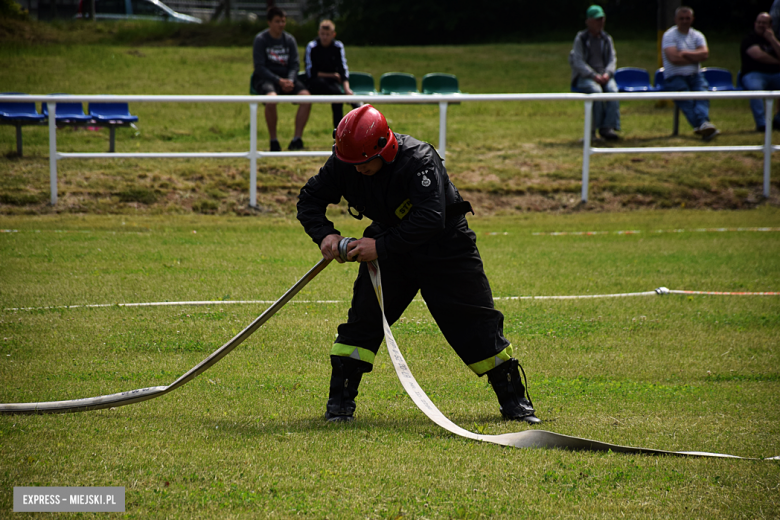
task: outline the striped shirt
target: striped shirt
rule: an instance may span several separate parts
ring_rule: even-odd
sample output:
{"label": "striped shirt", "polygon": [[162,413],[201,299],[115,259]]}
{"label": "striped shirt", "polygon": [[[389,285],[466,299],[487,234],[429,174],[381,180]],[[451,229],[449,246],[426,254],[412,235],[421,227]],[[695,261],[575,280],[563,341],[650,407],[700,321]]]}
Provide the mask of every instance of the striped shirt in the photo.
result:
{"label": "striped shirt", "polygon": [[[664,33],[662,40],[662,50],[671,47],[676,47],[678,51],[692,51],[700,47],[707,47],[706,39],[702,33],[692,28],[690,28],[687,34],[681,34],[675,25]],[[674,76],[686,76],[696,74],[701,71],[701,67],[700,63],[684,65],[676,65],[671,63],[668,59],[666,52],[663,52],[664,79]]]}

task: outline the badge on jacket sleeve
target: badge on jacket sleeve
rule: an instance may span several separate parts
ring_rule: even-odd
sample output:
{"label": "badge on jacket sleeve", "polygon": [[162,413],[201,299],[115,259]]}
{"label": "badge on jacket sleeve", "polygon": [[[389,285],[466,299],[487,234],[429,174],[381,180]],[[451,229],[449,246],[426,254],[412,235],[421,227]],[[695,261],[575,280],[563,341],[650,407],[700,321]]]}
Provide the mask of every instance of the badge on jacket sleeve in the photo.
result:
{"label": "badge on jacket sleeve", "polygon": [[406,200],[402,202],[400,206],[395,210],[395,215],[400,219],[402,219],[409,213],[412,208],[412,204],[410,199],[406,199]]}
{"label": "badge on jacket sleeve", "polygon": [[421,185],[426,188],[430,186],[431,184],[431,180],[425,175],[430,171],[428,170],[424,170],[422,171],[417,173],[417,176],[421,176]]}

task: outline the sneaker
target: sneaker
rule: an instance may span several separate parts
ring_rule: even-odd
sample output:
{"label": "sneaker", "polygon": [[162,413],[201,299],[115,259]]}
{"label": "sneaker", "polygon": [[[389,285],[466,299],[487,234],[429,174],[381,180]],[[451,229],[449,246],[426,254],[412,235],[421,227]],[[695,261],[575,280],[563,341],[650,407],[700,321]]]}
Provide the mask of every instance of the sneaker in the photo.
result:
{"label": "sneaker", "polygon": [[304,146],[304,144],[301,138],[299,137],[293,139],[290,143],[288,147],[288,150],[292,151],[299,150],[303,150]]}
{"label": "sneaker", "polygon": [[345,422],[352,422],[355,420],[353,415],[335,415],[330,413],[326,411],[325,419],[328,424],[333,424]]}
{"label": "sneaker", "polygon": [[765,133],[766,127],[764,126],[757,126],[756,128],[756,132],[763,133]]}
{"label": "sneaker", "polygon": [[275,139],[270,141],[270,151],[273,152],[280,152],[281,148],[280,144],[278,140]]}
{"label": "sneaker", "polygon": [[694,132],[695,133],[702,136],[704,140],[708,141],[720,133],[714,125],[708,121],[705,121],[702,125],[695,129]]}
{"label": "sneaker", "polygon": [[714,132],[707,136],[703,136],[703,141],[708,142],[715,138],[715,137],[721,133],[717,128],[714,131]]}
{"label": "sneaker", "polygon": [[[596,134],[594,131],[591,135],[591,143],[602,142],[604,141],[604,139]],[[579,137],[578,141],[579,143],[583,143],[584,139]]]}
{"label": "sneaker", "polygon": [[600,128],[599,131],[600,136],[609,141],[615,141],[619,140],[619,137],[612,128]]}

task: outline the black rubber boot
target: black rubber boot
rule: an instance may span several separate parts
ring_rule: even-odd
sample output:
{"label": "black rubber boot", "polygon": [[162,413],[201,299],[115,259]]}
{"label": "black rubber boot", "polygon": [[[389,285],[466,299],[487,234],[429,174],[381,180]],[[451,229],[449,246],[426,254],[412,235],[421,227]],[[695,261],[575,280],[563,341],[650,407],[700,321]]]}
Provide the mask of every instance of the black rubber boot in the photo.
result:
{"label": "black rubber boot", "polygon": [[536,417],[532,402],[526,396],[526,389],[522,383],[519,370],[519,362],[512,357],[486,373],[499,401],[501,414],[509,420],[525,421],[532,424],[541,423],[540,419]]}
{"label": "black rubber boot", "polygon": [[328,422],[344,422],[354,420],[353,414],[356,408],[355,398],[358,394],[358,388],[363,374],[371,371],[373,367],[370,363],[347,357],[331,355],[332,374],[330,382],[330,388],[325,417]]}

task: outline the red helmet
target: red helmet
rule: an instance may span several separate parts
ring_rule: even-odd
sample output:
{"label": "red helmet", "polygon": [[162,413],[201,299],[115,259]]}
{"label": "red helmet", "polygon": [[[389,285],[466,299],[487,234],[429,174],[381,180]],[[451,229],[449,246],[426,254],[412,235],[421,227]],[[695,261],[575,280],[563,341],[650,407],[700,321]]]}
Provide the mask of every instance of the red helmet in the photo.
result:
{"label": "red helmet", "polygon": [[334,151],[338,159],[349,164],[360,164],[368,162],[378,157],[382,158],[385,163],[390,163],[394,160],[398,150],[397,141],[393,133],[389,128],[385,117],[371,105],[364,105],[349,112],[340,122],[334,134],[335,140]]}

